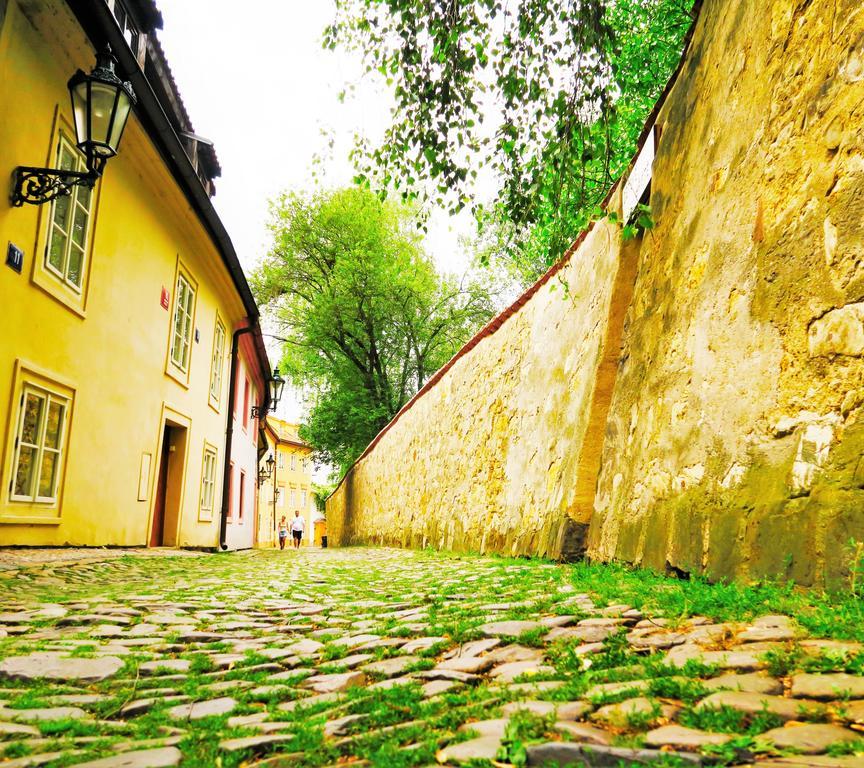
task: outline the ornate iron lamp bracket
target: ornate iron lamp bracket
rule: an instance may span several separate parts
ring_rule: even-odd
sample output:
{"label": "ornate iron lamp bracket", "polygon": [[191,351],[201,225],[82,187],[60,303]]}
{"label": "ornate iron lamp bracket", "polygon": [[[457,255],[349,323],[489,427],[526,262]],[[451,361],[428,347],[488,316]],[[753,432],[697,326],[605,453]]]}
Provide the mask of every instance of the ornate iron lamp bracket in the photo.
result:
{"label": "ornate iron lamp bracket", "polygon": [[45,168],[21,166],[16,168],[13,177],[13,188],[11,196],[11,204],[16,207],[22,207],[25,203],[39,205],[49,202],[59,197],[71,194],[72,189],[77,186],[86,186],[93,188],[99,176],[99,172],[93,171],[84,172],[78,171],[68,171]]}

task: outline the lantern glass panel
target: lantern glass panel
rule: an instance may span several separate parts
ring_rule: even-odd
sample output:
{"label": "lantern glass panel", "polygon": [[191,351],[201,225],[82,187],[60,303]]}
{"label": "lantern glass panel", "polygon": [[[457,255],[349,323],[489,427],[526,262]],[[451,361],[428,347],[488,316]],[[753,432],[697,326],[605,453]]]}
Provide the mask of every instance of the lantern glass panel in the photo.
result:
{"label": "lantern glass panel", "polygon": [[114,109],[119,90],[116,86],[106,84],[94,81],[91,85],[91,97],[90,138],[93,153],[99,155],[107,157],[113,156],[116,152],[115,148],[110,144],[114,119]]}
{"label": "lantern glass panel", "polygon": [[71,93],[76,136],[76,143],[80,146],[88,142],[90,138],[87,113],[87,97],[88,83],[85,81],[79,83],[70,89]]}
{"label": "lantern glass panel", "polygon": [[108,139],[108,143],[114,153],[116,153],[118,147],[131,109],[132,103],[130,98],[126,91],[121,89],[117,95],[117,106],[111,133]]}

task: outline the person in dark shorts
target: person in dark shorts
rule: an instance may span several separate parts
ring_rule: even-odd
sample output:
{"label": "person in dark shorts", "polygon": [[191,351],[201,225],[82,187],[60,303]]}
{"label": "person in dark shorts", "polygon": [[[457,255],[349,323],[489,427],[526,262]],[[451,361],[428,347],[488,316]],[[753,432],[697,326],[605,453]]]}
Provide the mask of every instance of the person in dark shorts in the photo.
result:
{"label": "person in dark shorts", "polygon": [[295,511],[295,517],[291,523],[291,530],[293,538],[294,548],[299,549],[301,545],[304,532],[305,532],[305,518],[301,516],[299,511]]}

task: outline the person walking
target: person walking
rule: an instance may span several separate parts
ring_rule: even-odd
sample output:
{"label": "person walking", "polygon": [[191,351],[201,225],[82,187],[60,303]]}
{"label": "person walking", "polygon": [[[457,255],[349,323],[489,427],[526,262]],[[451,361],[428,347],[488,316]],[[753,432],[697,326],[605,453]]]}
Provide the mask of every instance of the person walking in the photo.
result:
{"label": "person walking", "polygon": [[288,534],[288,525],[286,520],[286,516],[283,515],[279,524],[278,534],[280,550],[284,550],[285,545]]}
{"label": "person walking", "polygon": [[291,525],[291,529],[293,537],[293,544],[295,549],[299,549],[301,545],[304,532],[305,532],[305,518],[301,516],[299,510],[295,510],[295,517],[292,521]]}

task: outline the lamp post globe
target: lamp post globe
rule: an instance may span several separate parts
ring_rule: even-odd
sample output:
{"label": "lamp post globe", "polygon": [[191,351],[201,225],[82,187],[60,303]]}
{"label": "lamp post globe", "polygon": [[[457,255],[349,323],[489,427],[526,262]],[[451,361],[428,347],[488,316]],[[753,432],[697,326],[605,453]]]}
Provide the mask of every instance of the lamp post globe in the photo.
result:
{"label": "lamp post globe", "polygon": [[114,68],[117,61],[108,45],[97,56],[96,65],[89,75],[79,70],[69,79],[68,86],[70,92],[78,147],[86,157],[88,170],[100,174],[106,160],[116,155],[132,107],[137,100],[130,83],[122,81],[116,74]]}
{"label": "lamp post globe", "polygon": [[269,382],[271,390],[271,401],[272,403],[271,410],[275,410],[281,397],[285,385],[285,381],[281,376],[277,368],[275,368],[273,372],[273,377]]}

